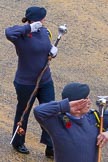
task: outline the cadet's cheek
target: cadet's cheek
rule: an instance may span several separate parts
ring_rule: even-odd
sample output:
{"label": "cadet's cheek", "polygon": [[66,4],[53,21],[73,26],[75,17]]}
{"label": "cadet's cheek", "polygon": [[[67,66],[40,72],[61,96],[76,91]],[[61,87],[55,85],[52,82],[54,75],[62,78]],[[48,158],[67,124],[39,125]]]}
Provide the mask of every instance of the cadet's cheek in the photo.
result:
{"label": "cadet's cheek", "polygon": [[82,109],[81,112],[83,114],[87,113],[89,111],[89,107],[86,107]]}

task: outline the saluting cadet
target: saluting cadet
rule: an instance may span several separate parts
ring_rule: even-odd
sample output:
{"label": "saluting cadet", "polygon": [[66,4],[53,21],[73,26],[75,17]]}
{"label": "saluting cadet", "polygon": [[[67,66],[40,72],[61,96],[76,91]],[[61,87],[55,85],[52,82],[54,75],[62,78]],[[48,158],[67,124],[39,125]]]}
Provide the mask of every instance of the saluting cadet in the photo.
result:
{"label": "saluting cadet", "polygon": [[[97,119],[93,112],[96,110],[89,110],[90,108],[91,102],[89,97],[90,89],[88,85],[80,83],[73,82],[68,84],[64,87],[64,88],[62,92],[62,100],[58,102],[54,101],[44,104],[42,104],[38,106],[34,109],[34,114],[36,119],[46,130],[50,135],[52,139],[54,147],[54,149],[55,157],[54,155],[55,162],[97,162],[97,158],[98,146],[102,147],[108,140],[108,132],[102,132],[99,136],[99,129],[97,126]],[[105,111],[104,116],[104,129],[108,129],[108,111]],[[85,103],[81,103],[80,99],[85,99]]]}
{"label": "saluting cadet", "polygon": [[[25,17],[22,20],[23,23],[27,23],[24,25],[17,25],[10,27],[8,27],[5,31],[5,32],[7,39],[13,43],[15,47],[17,56],[18,56],[18,64],[17,69],[15,75],[14,84],[16,91],[18,103],[17,104],[16,112],[13,129],[13,134],[15,131],[18,123],[30,97],[34,89],[39,75],[48,61],[48,58],[49,52],[53,58],[57,55],[58,48],[51,44],[51,39],[50,41],[51,34],[48,30],[44,25],[44,21],[47,13],[46,9],[42,7],[32,6],[27,9],[25,13]],[[37,94],[34,97],[31,103],[29,110],[26,114],[24,118],[23,124],[23,128],[25,132],[25,135],[19,136],[21,135],[17,134],[16,135],[12,143],[13,146],[15,150],[21,153],[27,154],[30,152],[29,151],[25,145],[24,145],[28,119],[32,106],[36,97],[38,98],[39,104],[44,103],[46,103],[50,101],[55,100],[55,97],[54,86],[49,66],[44,73],[40,82]],[[44,143],[46,146],[45,155],[48,157],[53,156],[53,149],[52,142],[47,132],[42,128],[42,134],[40,142]]]}

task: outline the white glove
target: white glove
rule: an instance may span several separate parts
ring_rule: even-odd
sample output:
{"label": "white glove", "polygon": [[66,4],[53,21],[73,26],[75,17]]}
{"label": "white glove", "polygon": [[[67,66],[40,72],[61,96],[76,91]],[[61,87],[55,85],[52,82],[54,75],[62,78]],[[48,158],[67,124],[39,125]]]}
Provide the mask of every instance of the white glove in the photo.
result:
{"label": "white glove", "polygon": [[57,56],[58,48],[55,46],[53,44],[49,54],[52,58],[55,58]]}
{"label": "white glove", "polygon": [[39,28],[40,28],[42,27],[42,23],[39,21],[35,22],[34,21],[31,25],[30,23],[31,31],[32,32],[37,32]]}

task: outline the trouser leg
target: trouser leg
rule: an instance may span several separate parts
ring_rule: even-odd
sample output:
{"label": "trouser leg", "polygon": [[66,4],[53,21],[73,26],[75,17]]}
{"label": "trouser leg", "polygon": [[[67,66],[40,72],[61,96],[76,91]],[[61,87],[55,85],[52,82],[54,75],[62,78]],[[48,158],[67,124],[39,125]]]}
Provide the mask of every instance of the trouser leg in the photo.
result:
{"label": "trouser leg", "polygon": [[[15,132],[17,125],[18,122],[20,121],[22,114],[24,111],[26,107],[28,101],[32,92],[33,92],[34,88],[34,86],[23,85],[17,84],[15,81],[14,84],[16,91],[18,103],[17,104],[16,112],[14,120],[13,133]],[[28,120],[29,116],[33,103],[35,99],[35,97],[34,97],[30,104],[30,107],[26,114],[25,113],[24,119],[22,125],[23,130],[24,128],[25,134],[25,135],[21,135],[17,134],[16,135],[14,139],[12,144],[15,146],[22,145],[25,143],[25,138],[26,132]]]}
{"label": "trouser leg", "polygon": [[[55,95],[53,82],[52,81],[46,84],[40,88],[39,89],[37,96],[38,99],[40,104],[43,103],[45,103],[55,100]],[[42,133],[41,137],[40,142],[43,143],[48,146],[53,147],[52,145],[52,141],[48,133],[42,128]]]}

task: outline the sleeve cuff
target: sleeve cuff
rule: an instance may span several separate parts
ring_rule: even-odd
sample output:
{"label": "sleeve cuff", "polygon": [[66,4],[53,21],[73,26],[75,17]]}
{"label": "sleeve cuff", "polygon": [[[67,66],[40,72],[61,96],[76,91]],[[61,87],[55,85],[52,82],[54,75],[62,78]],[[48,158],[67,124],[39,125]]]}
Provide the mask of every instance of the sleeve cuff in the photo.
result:
{"label": "sleeve cuff", "polygon": [[60,109],[61,113],[71,112],[70,111],[70,107],[68,98],[65,99],[61,101],[60,102]]}
{"label": "sleeve cuff", "polygon": [[26,33],[30,33],[31,31],[31,29],[30,24],[26,24],[28,25],[25,25],[25,29]]}

